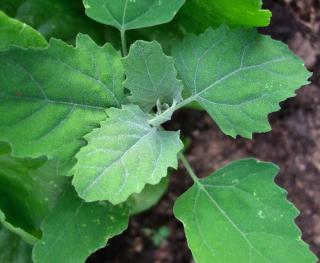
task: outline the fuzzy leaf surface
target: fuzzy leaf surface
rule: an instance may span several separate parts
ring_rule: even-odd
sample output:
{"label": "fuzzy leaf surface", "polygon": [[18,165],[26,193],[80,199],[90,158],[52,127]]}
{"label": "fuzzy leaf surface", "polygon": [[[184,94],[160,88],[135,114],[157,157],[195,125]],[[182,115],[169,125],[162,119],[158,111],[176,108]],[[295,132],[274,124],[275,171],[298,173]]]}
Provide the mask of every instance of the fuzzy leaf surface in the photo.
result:
{"label": "fuzzy leaf surface", "polygon": [[156,128],[152,127],[148,124],[148,116],[137,105],[124,105],[121,109],[111,108],[106,111],[109,117],[106,121],[101,123],[101,127],[88,134],[85,138],[88,142],[87,146],[83,147],[77,155],[77,162],[73,170],[74,178],[73,183],[78,193],[84,200],[89,201],[107,200],[114,204],[116,204],[126,201],[131,194],[141,192],[146,184],[157,184],[161,179],[167,175],[168,167],[177,168],[177,153],[184,147],[179,138],[179,132],[160,131]]}
{"label": "fuzzy leaf surface", "polygon": [[47,43],[44,37],[38,32],[29,26],[17,20],[11,18],[7,16],[4,12],[0,11],[0,50],[6,49],[10,45],[14,45],[22,47],[46,47]]}
{"label": "fuzzy leaf surface", "polygon": [[106,117],[104,109],[111,106],[119,106],[124,97],[122,85],[123,77],[123,69],[119,54],[108,44],[99,48],[87,35],[78,35],[76,48],[68,45],[61,41],[52,39],[47,49],[28,49],[12,48],[0,53],[0,139],[11,144],[14,155],[18,157],[30,157],[34,158],[45,155],[50,159],[58,159],[61,163],[62,170],[72,164],[74,155],[84,143],[82,136],[88,133]]}
{"label": "fuzzy leaf surface", "polygon": [[129,54],[124,61],[124,65],[126,77],[125,87],[131,91],[131,95],[129,98],[132,103],[137,104],[143,109],[148,112],[156,105],[158,100],[162,103],[172,104],[174,100],[178,103],[181,99],[182,83],[177,78],[177,72],[174,66],[174,62],[172,58],[165,55],[162,50],[161,45],[155,41],[151,42],[141,41],[137,41],[131,46]]}
{"label": "fuzzy leaf surface", "polygon": [[189,246],[197,263],[222,262],[245,262],[291,262],[298,263],[302,262],[311,263],[317,262],[315,256],[309,251],[307,246],[301,239],[301,234],[294,221],[298,214],[297,209],[286,200],[286,192],[274,183],[274,179],[278,171],[277,167],[270,163],[265,163],[252,159],[245,159],[231,163],[208,177],[200,180],[196,183],[176,201],[174,208],[174,215],[183,223]]}
{"label": "fuzzy leaf surface", "polygon": [[3,263],[32,263],[31,257],[31,253],[32,247],[26,243],[18,236],[12,233],[0,225],[0,262]]}
{"label": "fuzzy leaf surface", "polygon": [[33,259],[35,263],[49,263],[53,262],[76,263],[83,263],[92,253],[100,248],[104,247],[110,238],[119,234],[126,229],[128,225],[129,213],[127,207],[123,205],[113,206],[109,203],[102,202],[94,203],[86,203],[78,197],[75,191],[70,188],[61,199],[48,217],[44,221],[41,228],[43,233],[42,239],[34,246],[33,255]]}
{"label": "fuzzy leaf surface", "polygon": [[43,219],[55,205],[58,198],[66,183],[65,177],[57,176],[55,164],[53,161],[48,162],[42,159],[20,159],[11,157],[10,149],[7,144],[0,143],[0,221],[6,228],[22,237],[27,242],[33,244],[40,236],[40,225]]}
{"label": "fuzzy leaf surface", "polygon": [[210,29],[200,36],[188,35],[185,40],[174,48],[173,55],[179,75],[190,95],[189,100],[198,102],[213,118],[224,133],[233,137],[239,136],[251,138],[253,132],[265,132],[270,130],[270,125],[267,117],[269,113],[279,110],[279,103],[289,97],[295,96],[295,90],[301,86],[307,84],[310,73],[305,69],[303,61],[292,54],[286,45],[280,42],[273,40],[269,37],[260,35],[254,30],[238,29],[232,30],[227,27],[223,26],[215,30]]}
{"label": "fuzzy leaf surface", "polygon": [[144,28],[161,24],[171,21],[185,1],[186,0],[133,0],[119,0],[115,1],[109,0],[82,0],[86,9],[86,14],[95,21],[118,28],[120,31],[124,31],[132,29]]}

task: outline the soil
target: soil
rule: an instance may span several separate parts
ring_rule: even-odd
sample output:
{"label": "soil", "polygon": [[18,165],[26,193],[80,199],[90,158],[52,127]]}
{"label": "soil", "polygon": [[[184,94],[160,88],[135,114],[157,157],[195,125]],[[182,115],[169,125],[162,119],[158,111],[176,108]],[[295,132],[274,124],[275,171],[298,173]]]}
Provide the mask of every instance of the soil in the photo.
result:
{"label": "soil", "polygon": [[[234,140],[222,134],[206,113],[192,110],[183,110],[176,114],[170,128],[175,129],[180,129],[183,135],[190,138],[192,142],[187,154],[188,158],[198,175],[205,176],[229,162],[241,158],[251,156],[267,161],[271,161],[281,166],[281,171],[276,179],[277,183],[288,191],[288,199],[292,201],[301,212],[296,222],[302,231],[302,237],[310,246],[313,251],[320,257],[320,2],[316,0],[267,0],[264,4],[266,8],[272,9],[273,15],[272,22],[269,27],[261,30],[261,32],[288,43],[291,49],[304,60],[310,71],[314,72],[311,84],[298,92],[298,96],[281,104],[283,108],[280,112],[269,115],[273,130],[268,133],[255,135],[252,141],[241,139]],[[193,262],[191,254],[187,247],[182,226],[172,215],[172,207],[175,199],[187,189],[192,183],[182,167],[172,175],[169,190],[158,205],[149,211],[132,219],[129,228],[120,236],[113,239],[109,245],[92,256],[87,262],[124,263],[184,263]],[[168,227],[169,235],[159,244],[155,245],[150,234],[145,228],[156,230],[164,226]]]}

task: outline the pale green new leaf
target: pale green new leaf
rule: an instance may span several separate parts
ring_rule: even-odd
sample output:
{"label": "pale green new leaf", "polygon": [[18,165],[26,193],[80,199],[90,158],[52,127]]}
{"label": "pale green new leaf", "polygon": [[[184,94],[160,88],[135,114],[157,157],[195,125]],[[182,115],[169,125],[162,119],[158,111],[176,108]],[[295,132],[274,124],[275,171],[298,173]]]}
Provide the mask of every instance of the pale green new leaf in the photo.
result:
{"label": "pale green new leaf", "polygon": [[254,30],[237,29],[233,30],[223,26],[216,30],[210,29],[200,36],[188,35],[185,40],[174,48],[173,55],[178,72],[190,94],[188,101],[197,101],[206,109],[225,134],[235,137],[239,135],[250,139],[253,132],[265,132],[271,130],[267,117],[269,113],[279,110],[279,102],[295,95],[295,90],[301,86],[307,84],[310,74],[305,68],[302,60],[293,55],[284,43],[273,40],[267,36],[262,36]]}
{"label": "pale green new leaf", "polygon": [[30,263],[32,262],[31,257],[31,251],[32,247],[24,242],[20,237],[10,232],[0,225],[0,262],[3,263]]}
{"label": "pale green new leaf", "polygon": [[104,202],[92,203],[86,203],[78,197],[74,190],[70,188],[61,199],[48,217],[44,221],[41,227],[43,234],[42,239],[34,246],[33,255],[33,259],[35,263],[50,263],[54,262],[73,263],[82,263],[96,250],[105,246],[109,239],[125,230],[128,225],[129,213],[126,205],[113,206],[109,203]]}
{"label": "pale green new leaf", "polygon": [[114,50],[109,43],[99,48],[88,36],[78,35],[76,48],[68,45],[61,41],[52,39],[47,49],[28,49],[12,48],[0,53],[0,139],[11,144],[14,155],[18,157],[37,157],[45,155],[50,159],[59,159],[62,171],[66,167],[71,166],[75,154],[84,143],[82,136],[88,133],[106,117],[104,109],[111,106],[119,106],[124,99],[123,86],[123,69],[120,54]]}
{"label": "pale green new leaf", "polygon": [[301,239],[301,233],[293,221],[298,214],[295,207],[286,200],[286,192],[274,183],[274,178],[278,171],[277,167],[270,163],[265,163],[252,159],[245,159],[231,163],[208,177],[198,181],[185,193],[177,199],[174,209],[175,216],[183,223],[189,246],[197,263],[226,262],[230,263],[265,262],[273,262],[312,263],[316,262],[315,256],[309,251],[307,246]]}
{"label": "pale green new leaf", "polygon": [[116,0],[118,1],[110,0],[82,0],[86,9],[86,14],[92,19],[101,23],[115,27],[122,31],[153,26],[165,23],[171,21],[185,1],[186,0]]}
{"label": "pale green new leaf", "polygon": [[121,109],[111,108],[106,111],[109,117],[106,121],[101,123],[101,127],[84,137],[88,141],[88,145],[82,148],[76,156],[78,161],[73,170],[74,176],[73,183],[80,197],[87,201],[107,200],[114,204],[116,204],[126,201],[131,194],[141,192],[146,184],[157,184],[161,179],[167,175],[168,167],[177,168],[177,153],[184,147],[179,138],[179,132],[163,131],[159,131],[156,127],[151,127],[148,123],[148,116],[137,105],[125,105]]}
{"label": "pale green new leaf", "polygon": [[55,205],[57,199],[60,195],[66,183],[66,179],[57,175],[56,167],[54,161],[48,162],[45,160],[18,159],[11,156],[10,149],[6,144],[0,143],[0,221],[6,228],[22,237],[27,242],[32,244],[41,236],[40,229],[40,225],[43,219]]}
{"label": "pale green new leaf", "polygon": [[0,50],[7,49],[10,45],[14,45],[24,47],[46,47],[47,43],[43,36],[38,32],[29,26],[17,20],[13,19],[9,17],[4,13],[0,11]]}
{"label": "pale green new leaf", "polygon": [[132,103],[137,104],[143,109],[148,112],[156,105],[158,100],[161,104],[165,103],[171,105],[174,101],[178,103],[181,99],[182,84],[181,81],[177,80],[177,73],[175,68],[173,59],[165,55],[162,50],[161,45],[155,41],[152,42],[138,41],[131,46],[129,54],[124,60],[124,65],[126,77],[125,87],[131,91],[131,95],[129,98]]}

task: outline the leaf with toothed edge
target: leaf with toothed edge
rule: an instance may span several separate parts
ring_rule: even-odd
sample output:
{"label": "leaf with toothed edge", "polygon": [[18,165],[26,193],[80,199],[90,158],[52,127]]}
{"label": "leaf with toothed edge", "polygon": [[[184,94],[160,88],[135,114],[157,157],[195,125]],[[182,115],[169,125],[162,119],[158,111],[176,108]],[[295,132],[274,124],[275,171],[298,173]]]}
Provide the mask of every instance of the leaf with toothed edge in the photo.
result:
{"label": "leaf with toothed edge", "polygon": [[190,249],[197,263],[222,262],[238,263],[257,262],[261,263],[274,262],[312,263],[316,262],[316,258],[301,239],[301,234],[294,221],[298,214],[297,209],[286,200],[286,192],[274,183],[274,179],[279,169],[275,165],[258,161],[254,159],[245,159],[233,162],[204,179],[200,179],[190,189],[177,199],[174,208],[174,214],[183,224]]}
{"label": "leaf with toothed edge", "polygon": [[12,48],[0,53],[0,139],[9,143],[12,147],[13,155],[17,157],[30,157],[34,158],[45,155],[50,159],[59,159],[61,172],[73,165],[73,157],[84,143],[82,137],[96,127],[106,118],[105,107],[118,106],[125,100],[122,83],[123,79],[123,68],[120,55],[109,43],[102,47],[97,46],[89,36],[79,34],[75,48],[59,40],[51,39],[48,49],[30,49]]}
{"label": "leaf with toothed edge", "polygon": [[188,35],[180,44],[176,45],[173,51],[173,55],[179,76],[183,81],[189,93],[188,101],[197,101],[210,114],[224,133],[233,137],[239,136],[251,138],[253,132],[265,132],[271,130],[267,117],[269,113],[279,110],[279,103],[284,100],[295,95],[294,91],[301,86],[307,84],[310,74],[305,68],[302,60],[293,55],[285,44],[274,40],[269,37],[258,34],[256,30],[238,29],[232,30],[225,26],[215,30],[209,29],[200,36]]}
{"label": "leaf with toothed edge", "polygon": [[141,192],[146,184],[157,184],[161,179],[167,175],[168,167],[177,168],[177,153],[184,147],[179,138],[179,132],[164,131],[160,131],[156,128],[149,125],[148,120],[148,115],[135,105],[124,105],[121,109],[111,108],[106,111],[109,117],[106,121],[101,123],[101,127],[84,137],[88,141],[88,145],[82,148],[76,156],[77,162],[72,171],[74,175],[73,183],[80,197],[89,202],[92,201],[105,200],[110,201],[113,205],[126,201],[131,194]]}
{"label": "leaf with toothed edge", "polygon": [[105,202],[87,203],[80,199],[72,188],[69,188],[59,201],[57,205],[44,221],[41,227],[43,234],[41,240],[36,243],[33,250],[33,261],[36,263],[49,263],[53,262],[76,263],[82,263],[94,252],[100,248],[104,247],[109,240],[114,236],[121,234],[128,227],[129,211],[125,205],[113,206],[109,203]]}
{"label": "leaf with toothed edge", "polygon": [[161,104],[165,103],[171,106],[174,101],[179,102],[181,99],[181,94],[183,87],[181,82],[177,78],[177,74],[172,58],[165,55],[162,50],[161,45],[155,41],[151,42],[141,41],[136,41],[130,48],[129,55],[124,60],[124,65],[126,77],[125,87],[130,90],[131,94],[129,98],[131,102],[140,106],[144,110],[148,112],[156,105],[158,100]]}
{"label": "leaf with toothed edge", "polygon": [[92,19],[101,23],[115,27],[121,31],[148,27],[170,22],[184,3],[186,0],[119,0],[115,1],[105,0],[83,0],[87,15]]}

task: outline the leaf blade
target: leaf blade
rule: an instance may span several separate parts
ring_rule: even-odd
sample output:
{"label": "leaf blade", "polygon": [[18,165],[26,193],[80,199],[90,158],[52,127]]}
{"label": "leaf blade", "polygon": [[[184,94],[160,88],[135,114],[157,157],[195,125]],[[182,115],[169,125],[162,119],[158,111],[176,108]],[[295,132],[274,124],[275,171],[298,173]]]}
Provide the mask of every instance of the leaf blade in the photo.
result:
{"label": "leaf blade", "polygon": [[125,87],[131,91],[131,95],[129,98],[131,102],[138,105],[148,113],[153,107],[157,105],[157,101],[171,105],[174,101],[177,102],[181,101],[182,84],[177,78],[177,74],[172,58],[165,55],[162,50],[161,45],[155,41],[151,42],[141,41],[137,41],[131,46],[129,54],[124,60],[124,65],[126,77]]}
{"label": "leaf blade", "polygon": [[[61,170],[67,170],[68,166],[72,164],[74,155],[83,144],[82,136],[89,132],[105,118],[104,107],[119,106],[125,98],[122,85],[123,77],[123,69],[119,54],[108,44],[99,48],[88,36],[78,35],[76,48],[67,45],[61,41],[51,39],[48,49],[31,49],[25,50],[17,48],[12,48],[1,53],[1,63],[0,98],[1,126],[0,139],[10,143],[13,149],[13,153],[18,157],[37,157],[45,155],[50,159],[56,158],[61,161]],[[105,70],[101,72],[97,67],[98,65]],[[66,146],[61,148],[61,144]]]}
{"label": "leaf blade", "polygon": [[232,30],[223,26],[216,30],[210,29],[198,37],[190,35],[180,44],[175,47],[173,54],[178,72],[189,92],[189,100],[194,100],[200,103],[208,112],[224,133],[233,137],[239,135],[246,138],[251,138],[253,132],[265,132],[271,130],[267,118],[269,113],[279,110],[279,103],[287,98],[295,95],[294,91],[300,86],[308,84],[307,78],[311,75],[304,67],[303,62],[292,54],[284,44],[273,40],[268,37],[260,35],[253,30],[239,29]]}
{"label": "leaf blade", "polygon": [[0,193],[1,197],[0,202],[0,222],[10,231],[17,234],[28,243],[34,244],[40,236],[40,225],[43,219],[55,205],[56,201],[66,185],[66,178],[56,175],[56,165],[54,161],[49,162],[43,159],[34,160],[30,159],[19,159],[11,157],[10,149],[7,144],[0,143]]}
{"label": "leaf blade", "polygon": [[86,9],[86,14],[91,18],[101,23],[115,27],[122,31],[153,26],[165,23],[171,21],[177,12],[184,3],[184,0],[161,0],[163,1],[151,0],[144,1],[138,0],[133,1],[125,0],[120,0],[116,2],[105,0],[82,0]]}
{"label": "leaf blade", "polygon": [[0,11],[0,30],[1,34],[0,43],[0,50],[3,50],[7,48],[11,45],[15,45],[23,47],[44,47],[48,45],[44,37],[38,32],[32,28],[21,22],[17,20],[11,18],[4,13],[5,12]]}
{"label": "leaf blade", "polygon": [[30,263],[32,262],[31,257],[31,250],[32,250],[31,246],[22,241],[19,237],[10,232],[0,225],[0,261],[3,263]]}
{"label": "leaf blade", "polygon": [[109,117],[107,120],[101,123],[101,128],[95,130],[84,138],[89,142],[87,146],[82,148],[76,157],[78,161],[73,170],[74,177],[73,183],[78,193],[84,200],[89,201],[107,200],[114,204],[124,202],[131,194],[141,192],[146,184],[155,184],[159,183],[160,179],[166,176],[168,167],[177,168],[177,160],[176,155],[183,147],[182,143],[179,139],[179,132],[159,131],[148,124],[148,115],[143,112],[138,106],[132,105],[124,105],[121,110],[113,108],[106,110]]}
{"label": "leaf blade", "polygon": [[105,246],[107,241],[112,237],[119,234],[127,228],[129,216],[128,209],[123,205],[115,207],[108,203],[86,203],[78,197],[73,189],[69,188],[53,210],[51,214],[46,217],[41,227],[43,234],[42,239],[35,244],[33,251],[33,259],[35,263],[39,262],[43,263],[52,262],[52,258],[59,262],[73,263],[77,262],[81,263],[96,250]]}
{"label": "leaf blade", "polygon": [[[298,213],[295,207],[285,199],[286,192],[274,184],[274,178],[278,171],[277,167],[272,164],[260,162],[254,159],[244,159],[232,163],[219,170],[208,177],[201,180],[193,186],[177,200],[174,209],[174,214],[184,225],[189,245],[197,262],[209,262],[215,259],[219,262],[282,262],[288,260],[292,262],[315,262],[315,258],[300,237],[300,231],[293,222]],[[283,253],[283,251],[290,251],[290,253]]]}

